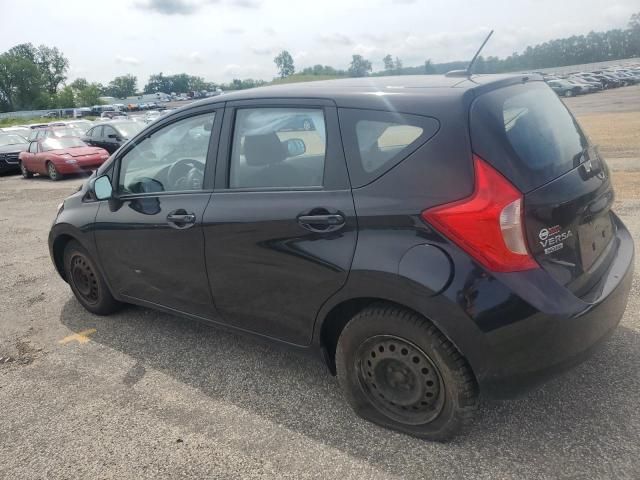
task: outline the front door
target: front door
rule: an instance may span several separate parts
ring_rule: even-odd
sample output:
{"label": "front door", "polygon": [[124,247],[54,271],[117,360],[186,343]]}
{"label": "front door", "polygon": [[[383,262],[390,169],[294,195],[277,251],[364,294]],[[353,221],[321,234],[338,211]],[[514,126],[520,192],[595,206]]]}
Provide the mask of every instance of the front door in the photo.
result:
{"label": "front door", "polygon": [[214,317],[214,312],[204,260],[203,214],[211,194],[208,176],[213,173],[220,122],[215,111],[210,108],[189,111],[177,118],[166,119],[140,141],[126,149],[115,161],[112,181],[115,198],[101,204],[96,218],[95,237],[99,256],[110,284],[120,295],[206,318]]}
{"label": "front door", "polygon": [[217,309],[227,324],[300,345],[309,345],[316,315],[322,304],[345,283],[355,249],[357,228],[353,201],[339,137],[336,110],[330,103],[311,100],[307,102],[265,101],[232,104],[226,109],[216,179],[216,188],[206,209],[203,220],[206,244],[206,260],[212,292]]}

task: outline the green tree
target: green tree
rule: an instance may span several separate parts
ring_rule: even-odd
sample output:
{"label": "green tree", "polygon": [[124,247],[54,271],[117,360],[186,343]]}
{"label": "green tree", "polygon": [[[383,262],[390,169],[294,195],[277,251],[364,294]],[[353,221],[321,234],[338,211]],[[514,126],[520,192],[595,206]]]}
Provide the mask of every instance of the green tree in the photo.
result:
{"label": "green tree", "polygon": [[294,61],[292,57],[288,51],[284,50],[274,58],[274,63],[276,64],[280,77],[280,78],[284,78],[295,73]]}
{"label": "green tree", "polygon": [[394,64],[393,57],[389,54],[388,54],[381,60],[383,60],[384,68],[385,71],[389,71],[393,70],[394,66]]}
{"label": "green tree", "polygon": [[401,74],[402,69],[403,65],[402,62],[398,57],[395,58],[394,67],[395,69],[398,74]]}
{"label": "green tree", "polygon": [[105,94],[118,98],[123,98],[135,95],[137,88],[137,77],[127,74],[127,75],[115,77],[107,86],[105,90]]}
{"label": "green tree", "polygon": [[151,93],[165,93],[170,94],[173,90],[173,86],[171,80],[167,77],[164,76],[162,72],[158,74],[154,74],[150,76],[148,81],[144,88],[144,93],[148,94]]}
{"label": "green tree", "polygon": [[70,87],[75,91],[73,92],[78,92],[85,89],[89,86],[89,84],[87,80],[83,78],[76,78],[70,85]]}
{"label": "green tree", "polygon": [[102,103],[99,98],[102,94],[102,86],[98,83],[88,83],[85,88],[77,92],[77,100],[76,105],[82,107],[90,107],[94,105],[98,105]]}
{"label": "green tree", "polygon": [[66,80],[66,73],[69,67],[69,60],[61,53],[57,47],[49,47],[42,45],[35,49],[35,62],[39,69],[47,92],[51,95],[55,95],[59,86]]}
{"label": "green tree", "polygon": [[73,89],[71,86],[67,85],[58,91],[56,98],[56,108],[71,108],[75,107],[75,97]]}
{"label": "green tree", "polygon": [[360,55],[354,54],[356,55],[352,55],[352,60],[348,70],[349,75],[352,77],[361,77],[365,76],[372,70],[372,66],[370,61],[365,59]]}
{"label": "green tree", "polygon": [[437,71],[435,67],[430,59],[429,59],[425,61],[424,68],[424,73],[428,75],[437,73]]}
{"label": "green tree", "polygon": [[13,111],[22,109],[47,108],[49,99],[43,94],[43,82],[37,65],[19,48],[3,53],[0,57],[0,110],[5,111]]}

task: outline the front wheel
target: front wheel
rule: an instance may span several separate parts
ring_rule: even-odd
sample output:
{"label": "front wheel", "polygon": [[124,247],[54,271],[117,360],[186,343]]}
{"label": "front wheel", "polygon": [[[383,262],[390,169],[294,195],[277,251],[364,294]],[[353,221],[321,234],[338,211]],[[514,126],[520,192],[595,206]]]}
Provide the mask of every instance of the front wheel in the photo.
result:
{"label": "front wheel", "polygon": [[49,161],[48,161],[46,166],[49,178],[53,181],[57,181],[61,179],[63,177],[62,176],[58,171],[55,166],[53,162]]}
{"label": "front wheel", "polygon": [[26,167],[23,162],[20,162],[19,166],[20,166],[21,173],[23,178],[28,179],[33,177],[33,173],[30,172]]}
{"label": "front wheel", "polygon": [[86,249],[80,245],[77,241],[73,240],[66,245],[64,252],[64,265],[65,277],[78,301],[90,312],[100,315],[107,315],[120,309],[123,305],[113,298],[104,279]]}
{"label": "front wheel", "polygon": [[338,379],[349,403],[358,415],[377,424],[418,437],[431,440],[443,441],[452,437],[473,418],[478,403],[478,390],[475,378],[467,362],[448,339],[427,320],[416,313],[397,307],[384,304],[377,304],[367,308],[350,320],[338,340],[336,359]]}

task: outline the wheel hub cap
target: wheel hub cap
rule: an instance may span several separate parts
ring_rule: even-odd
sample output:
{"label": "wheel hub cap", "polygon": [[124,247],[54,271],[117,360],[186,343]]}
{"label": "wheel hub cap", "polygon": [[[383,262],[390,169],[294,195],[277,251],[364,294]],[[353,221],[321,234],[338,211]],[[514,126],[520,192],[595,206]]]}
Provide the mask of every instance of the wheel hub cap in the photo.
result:
{"label": "wheel hub cap", "polygon": [[356,356],[358,374],[362,390],[373,405],[387,416],[397,421],[407,424],[424,424],[434,419],[441,411],[444,401],[444,386],[439,371],[426,353],[411,342],[396,337],[380,335],[369,338],[360,347]]}
{"label": "wheel hub cap", "polygon": [[80,295],[89,303],[96,303],[99,299],[99,291],[97,279],[91,267],[83,257],[79,256],[72,257],[71,266],[71,274],[73,283]]}

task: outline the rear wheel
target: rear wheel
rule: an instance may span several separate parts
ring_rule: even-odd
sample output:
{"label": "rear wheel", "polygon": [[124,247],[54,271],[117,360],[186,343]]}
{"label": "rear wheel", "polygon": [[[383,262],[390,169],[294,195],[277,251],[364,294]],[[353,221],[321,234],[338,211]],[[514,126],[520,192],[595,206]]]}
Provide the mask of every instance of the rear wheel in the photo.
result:
{"label": "rear wheel", "polygon": [[48,175],[51,180],[56,181],[61,180],[62,176],[58,171],[53,163],[54,162],[48,161],[46,166],[47,168]]}
{"label": "rear wheel", "polygon": [[114,299],[109,290],[104,279],[87,251],[76,241],[71,241],[65,246],[64,257],[64,266],[66,278],[74,294],[78,300],[88,311],[100,315],[107,315],[116,311],[122,307],[121,303]]}
{"label": "rear wheel", "polygon": [[477,407],[478,392],[474,376],[466,361],[446,337],[426,319],[410,311],[394,306],[379,304],[365,309],[354,317],[347,325],[339,338],[336,355],[336,362],[338,378],[348,401],[358,415],[377,424],[425,439],[441,441],[451,438],[464,426],[470,422]]}
{"label": "rear wheel", "polygon": [[23,162],[20,162],[19,164],[21,172],[23,178],[28,179],[33,177],[33,173],[30,172],[26,167]]}

